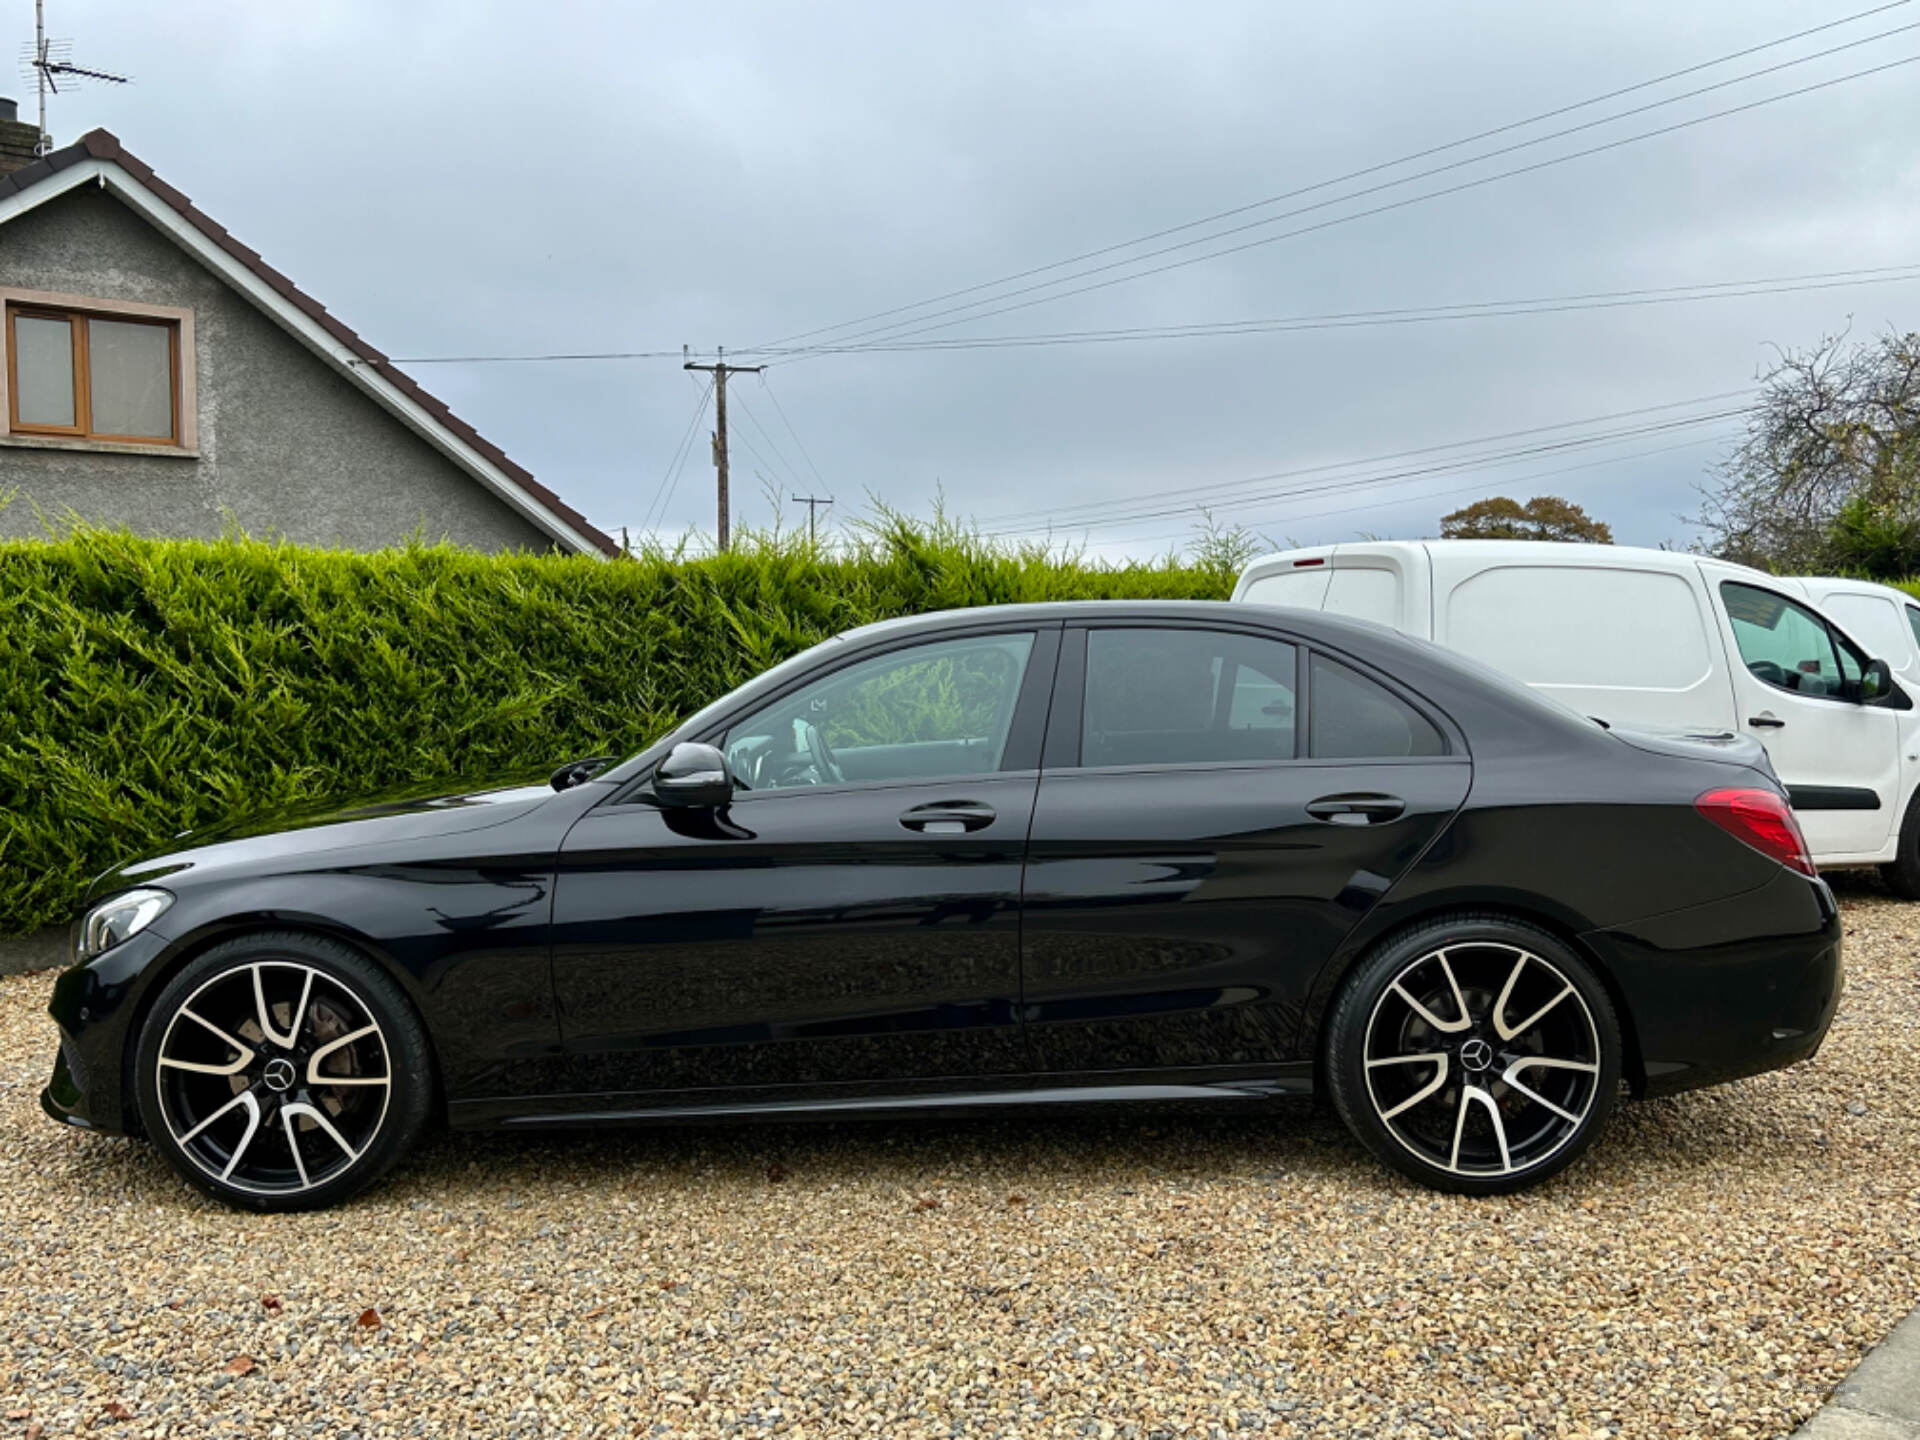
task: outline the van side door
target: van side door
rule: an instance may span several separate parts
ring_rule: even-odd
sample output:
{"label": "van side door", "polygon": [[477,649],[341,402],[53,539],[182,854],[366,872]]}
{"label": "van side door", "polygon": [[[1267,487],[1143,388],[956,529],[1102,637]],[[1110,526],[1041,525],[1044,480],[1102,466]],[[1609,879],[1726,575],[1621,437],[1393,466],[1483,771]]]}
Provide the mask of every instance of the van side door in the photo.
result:
{"label": "van side door", "polygon": [[1862,704],[1858,686],[1868,657],[1815,609],[1740,572],[1704,567],[1728,641],[1740,729],[1761,740],[1790,797],[1817,862],[1878,858],[1890,840],[1900,809],[1900,745],[1898,704],[1912,704],[1898,689],[1888,700]]}

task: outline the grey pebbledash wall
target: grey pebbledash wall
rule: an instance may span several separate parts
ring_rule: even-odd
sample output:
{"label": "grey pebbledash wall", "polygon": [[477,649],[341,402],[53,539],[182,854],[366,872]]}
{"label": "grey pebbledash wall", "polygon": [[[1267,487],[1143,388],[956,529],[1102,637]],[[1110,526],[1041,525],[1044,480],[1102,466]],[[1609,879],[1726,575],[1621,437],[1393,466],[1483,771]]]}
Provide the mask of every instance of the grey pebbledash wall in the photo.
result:
{"label": "grey pebbledash wall", "polygon": [[42,515],[56,524],[71,513],[152,536],[217,537],[231,520],[253,535],[363,551],[399,544],[415,533],[484,551],[554,548],[551,540],[308,352],[275,323],[109,193],[83,186],[0,227],[0,285],[96,298],[190,307],[195,314],[198,458],[31,448],[0,436],[0,493],[17,492],[0,513],[0,538],[45,534]]}

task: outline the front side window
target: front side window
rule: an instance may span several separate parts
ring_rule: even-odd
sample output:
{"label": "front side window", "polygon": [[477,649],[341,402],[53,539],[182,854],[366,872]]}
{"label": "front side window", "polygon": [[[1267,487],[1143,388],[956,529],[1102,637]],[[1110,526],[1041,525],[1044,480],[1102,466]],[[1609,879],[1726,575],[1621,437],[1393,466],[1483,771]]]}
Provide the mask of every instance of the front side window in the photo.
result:
{"label": "front side window", "polygon": [[1290,643],[1234,633],[1182,628],[1101,628],[1088,631],[1086,688],[1082,719],[1081,763],[1086,766],[1287,760],[1295,756],[1296,649]]}
{"label": "front side window", "polygon": [[1808,608],[1774,592],[1738,582],[1722,582],[1721,592],[1741,658],[1747,669],[1765,684],[1811,697],[1845,697],[1847,685],[1860,679],[1863,662],[1848,643],[1838,640],[1824,620]]}
{"label": "front side window", "polygon": [[892,652],[844,668],[776,701],[730,728],[722,745],[736,779],[750,790],[881,781],[907,782],[992,773],[1000,768],[1035,636],[1031,632],[939,641]]}
{"label": "front side window", "polygon": [[179,330],[173,321],[12,306],[6,310],[6,355],[9,401],[8,427],[16,433],[167,444],[178,443]]}
{"label": "front side window", "polygon": [[1444,755],[1447,747],[1439,731],[1429,720],[1382,686],[1335,661],[1318,654],[1312,656],[1310,678],[1311,732],[1310,755],[1320,759],[1390,759]]}
{"label": "front side window", "polygon": [[1910,605],[1903,607],[1909,627],[1912,632],[1917,650],[1920,649],[1920,608]]}

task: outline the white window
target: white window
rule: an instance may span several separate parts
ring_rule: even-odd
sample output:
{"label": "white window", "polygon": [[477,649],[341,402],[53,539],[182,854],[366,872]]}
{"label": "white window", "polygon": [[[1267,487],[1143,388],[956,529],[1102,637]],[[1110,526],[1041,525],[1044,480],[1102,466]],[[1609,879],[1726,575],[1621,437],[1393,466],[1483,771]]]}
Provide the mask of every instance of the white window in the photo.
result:
{"label": "white window", "polygon": [[1455,588],[1447,603],[1446,644],[1536,686],[1685,690],[1708,676],[1711,662],[1705,627],[1691,587],[1680,577],[1656,572],[1606,568],[1505,566],[1484,571]]}

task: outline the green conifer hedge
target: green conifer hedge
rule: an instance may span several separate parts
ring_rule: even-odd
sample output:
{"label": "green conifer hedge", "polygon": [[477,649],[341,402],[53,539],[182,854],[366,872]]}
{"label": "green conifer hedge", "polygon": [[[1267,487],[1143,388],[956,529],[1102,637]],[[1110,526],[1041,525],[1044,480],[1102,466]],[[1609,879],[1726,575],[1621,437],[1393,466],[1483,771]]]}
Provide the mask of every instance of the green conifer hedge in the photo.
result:
{"label": "green conifer hedge", "polygon": [[357,555],[255,541],[155,541],[84,527],[55,540],[0,543],[0,935],[70,919],[90,878],[119,859],[161,846],[184,829],[249,812],[545,770],[569,757],[635,751],[698,706],[818,639],[868,621],[944,608],[1070,598],[1225,597],[1234,579],[1230,562],[1092,567],[1035,550],[997,547],[941,522],[925,527],[886,517],[836,556],[763,536],[730,555],[693,561],[657,552],[611,563],[575,558],[479,555],[439,545]]}

